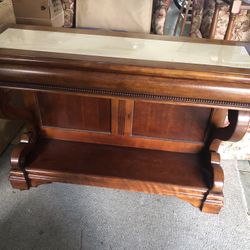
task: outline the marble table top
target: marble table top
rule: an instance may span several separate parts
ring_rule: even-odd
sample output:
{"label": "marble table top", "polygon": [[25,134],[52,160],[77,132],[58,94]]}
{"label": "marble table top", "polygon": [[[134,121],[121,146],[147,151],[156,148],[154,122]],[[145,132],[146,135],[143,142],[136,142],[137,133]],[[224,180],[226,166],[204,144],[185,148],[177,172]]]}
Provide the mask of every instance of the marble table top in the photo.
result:
{"label": "marble table top", "polygon": [[180,63],[221,66],[250,69],[250,56],[244,46],[239,46],[191,42],[158,40],[115,36],[82,34],[78,33],[58,32],[36,30],[9,28],[0,34],[0,48],[26,50],[34,51],[51,52],[82,55],[95,56],[130,59]]}

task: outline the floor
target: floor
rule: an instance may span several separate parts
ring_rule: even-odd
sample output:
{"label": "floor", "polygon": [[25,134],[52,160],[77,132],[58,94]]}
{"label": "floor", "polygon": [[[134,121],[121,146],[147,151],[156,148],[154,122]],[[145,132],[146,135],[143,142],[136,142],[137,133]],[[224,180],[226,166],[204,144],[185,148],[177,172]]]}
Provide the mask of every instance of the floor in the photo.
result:
{"label": "floor", "polygon": [[168,197],[100,188],[65,184],[55,184],[45,185],[26,191],[12,190],[8,180],[8,175],[10,167],[9,160],[11,148],[9,148],[0,159],[0,249],[5,250],[62,249],[82,249],[86,250],[113,249],[136,249],[153,250],[158,249],[191,250],[203,249],[210,250],[233,250],[237,249],[246,250],[250,249],[250,223],[245,200],[243,196],[236,160],[223,161],[223,167],[225,171],[225,206],[219,215],[204,214],[189,204],[174,197]]}

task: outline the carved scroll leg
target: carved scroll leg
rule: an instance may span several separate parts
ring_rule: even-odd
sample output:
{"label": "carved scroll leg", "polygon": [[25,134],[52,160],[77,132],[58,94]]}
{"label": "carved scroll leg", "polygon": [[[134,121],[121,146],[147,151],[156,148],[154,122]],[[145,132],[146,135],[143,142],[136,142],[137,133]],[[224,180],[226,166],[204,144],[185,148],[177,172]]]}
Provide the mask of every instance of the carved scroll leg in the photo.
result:
{"label": "carved scroll leg", "polygon": [[28,132],[21,137],[20,144],[15,147],[12,152],[11,159],[11,163],[12,167],[9,178],[12,186],[15,188],[23,190],[29,189],[30,185],[27,172],[26,173],[25,166],[26,158],[34,146],[35,144],[37,135],[35,126],[34,125],[34,119],[32,113],[24,108],[17,107],[13,106],[11,102],[14,95],[16,91],[1,89],[0,87],[0,117],[9,119],[14,120],[22,120],[26,122],[26,127]]}
{"label": "carved scroll leg", "polygon": [[9,179],[13,188],[16,188],[21,190],[25,190],[29,189],[30,185],[29,186],[29,181],[27,173],[25,170],[25,157],[26,153],[25,153],[27,146],[26,144],[18,144],[20,145],[16,146],[12,153],[11,158],[11,162],[12,168],[11,170]]}
{"label": "carved scroll leg", "polygon": [[223,194],[224,178],[224,174],[222,169],[220,165],[220,156],[218,153],[212,152],[211,155],[211,168],[210,175],[208,174],[210,185],[209,189],[205,196],[201,206],[201,209],[203,212],[214,213],[218,214],[223,206]]}
{"label": "carved scroll leg", "polygon": [[26,158],[34,146],[35,145],[36,137],[34,133],[30,132],[27,133],[22,135],[20,142],[20,144],[16,146],[12,152],[11,158],[11,162],[12,168],[11,170],[9,179],[13,188],[16,188],[22,190],[26,190],[30,188],[30,179],[29,181],[28,175],[25,169]]}
{"label": "carved scroll leg", "polygon": [[229,125],[224,128],[217,128],[213,133],[210,140],[207,151],[211,156],[210,163],[210,168],[205,169],[205,176],[207,177],[209,185],[209,189],[207,193],[204,198],[201,208],[202,211],[212,213],[218,213],[223,206],[223,190],[224,176],[223,171],[220,165],[220,156],[217,152],[221,141],[233,141],[233,142],[241,140],[247,131],[249,126],[250,120],[250,111],[239,111],[229,110],[228,115]]}
{"label": "carved scroll leg", "polygon": [[243,138],[247,131],[250,123],[250,112],[248,111],[243,111],[229,110],[228,115],[229,124],[227,127],[223,128],[217,128],[214,132],[210,141],[209,146],[209,151],[211,151],[216,152],[218,149],[220,145],[221,141],[230,141],[235,142],[239,141]]}

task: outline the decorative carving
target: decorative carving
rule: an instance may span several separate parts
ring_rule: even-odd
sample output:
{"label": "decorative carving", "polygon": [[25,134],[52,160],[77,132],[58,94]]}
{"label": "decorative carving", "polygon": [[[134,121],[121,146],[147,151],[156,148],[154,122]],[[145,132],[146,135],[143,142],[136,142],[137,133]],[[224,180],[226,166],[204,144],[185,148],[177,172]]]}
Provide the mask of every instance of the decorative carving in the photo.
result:
{"label": "decorative carving", "polygon": [[209,168],[204,168],[203,170],[206,181],[209,189],[201,205],[201,209],[203,212],[218,213],[223,205],[223,190],[224,176],[223,171],[220,165],[220,156],[217,152],[220,145],[221,141],[237,141],[241,140],[247,131],[250,121],[250,111],[244,111],[228,110],[228,116],[229,126],[222,128],[215,128],[212,132],[211,130],[211,135],[207,143],[207,147],[205,150],[203,157],[206,157],[206,155],[210,155],[210,158],[207,160]]}
{"label": "decorative carving", "polygon": [[209,143],[208,142],[209,147],[209,151],[217,151],[222,140],[223,141],[231,141],[235,142],[241,140],[246,133],[248,129],[250,122],[250,113],[249,111],[245,111],[229,110],[228,112],[228,116],[229,124],[227,127],[223,128],[217,128],[213,131],[212,136]]}
{"label": "decorative carving", "polygon": [[82,88],[70,87],[66,87],[49,84],[32,84],[28,83],[24,84],[14,83],[8,83],[0,82],[2,86],[10,87],[31,89],[34,90],[59,91],[71,93],[79,93],[104,96],[111,96],[129,98],[140,99],[160,101],[167,101],[179,103],[196,104],[202,104],[212,106],[232,107],[248,109],[250,108],[250,103],[238,102],[227,101],[196,98],[181,97],[175,96],[166,96],[156,95],[144,93],[135,93],[121,92],[113,90],[98,89]]}
{"label": "decorative carving", "polygon": [[10,181],[13,187],[17,188],[22,190],[27,189],[30,187],[28,176],[25,170],[26,157],[30,152],[35,144],[37,135],[36,130],[33,123],[33,117],[32,113],[28,110],[24,108],[16,107],[12,104],[12,99],[15,94],[15,90],[5,89],[0,89],[0,117],[7,119],[14,120],[22,120],[26,122],[26,128],[27,132],[21,136],[19,144],[13,149],[11,157],[11,162],[12,168],[10,174]]}
{"label": "decorative carving", "polygon": [[11,164],[12,168],[10,174],[10,181],[13,187],[21,190],[25,190],[30,188],[30,181],[28,177],[28,175],[25,169],[26,158],[31,151],[35,145],[36,141],[36,134],[34,129],[33,131],[29,131],[21,136],[20,141],[20,143],[16,146],[12,152],[11,157]]}
{"label": "decorative carving", "polygon": [[203,212],[215,213],[219,213],[221,208],[223,207],[223,194],[224,178],[224,174],[222,169],[220,165],[220,157],[219,153],[211,152],[211,156],[210,163],[211,161],[210,169],[206,171],[205,170],[209,188],[206,194],[205,195],[200,208]]}

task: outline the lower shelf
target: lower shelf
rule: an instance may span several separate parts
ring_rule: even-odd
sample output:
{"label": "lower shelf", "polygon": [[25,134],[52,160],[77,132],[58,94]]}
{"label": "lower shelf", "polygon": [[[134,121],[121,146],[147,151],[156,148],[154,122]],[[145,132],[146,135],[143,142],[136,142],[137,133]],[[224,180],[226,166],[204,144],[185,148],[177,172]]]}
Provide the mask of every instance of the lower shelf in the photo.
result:
{"label": "lower shelf", "polygon": [[[29,181],[29,186],[37,186],[45,183],[58,182],[89,185],[149,193],[151,194],[174,195],[189,202],[195,206],[200,208],[208,190],[201,170],[204,163],[201,156],[197,154],[177,153],[140,149],[72,142],[68,142],[56,140],[41,140],[35,147],[31,154],[27,157],[25,167],[25,173]],[[20,188],[21,172],[13,168],[10,175],[11,184],[15,187]]]}

